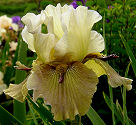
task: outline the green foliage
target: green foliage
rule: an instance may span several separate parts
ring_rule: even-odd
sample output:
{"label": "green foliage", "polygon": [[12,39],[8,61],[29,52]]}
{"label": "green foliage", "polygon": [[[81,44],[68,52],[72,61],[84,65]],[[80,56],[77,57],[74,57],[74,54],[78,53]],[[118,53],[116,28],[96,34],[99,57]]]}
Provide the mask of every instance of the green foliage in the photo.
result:
{"label": "green foliage", "polygon": [[[117,99],[116,104],[113,104],[114,108],[114,110],[116,117],[118,120],[118,121],[122,123],[122,125],[125,125],[125,120],[127,120],[123,118],[125,118],[123,112],[123,111]],[[111,104],[111,102],[108,96],[104,93],[103,94],[105,101],[110,109],[112,109]],[[129,123],[131,125],[136,125],[131,121],[128,117]]]}
{"label": "green foliage", "polygon": [[23,123],[22,123],[18,120],[11,114],[5,109],[0,105],[0,124],[3,125],[12,125],[16,124],[19,125],[23,125]]}
{"label": "green foliage", "polygon": [[54,125],[64,125],[64,123],[62,122],[57,122],[53,120],[53,116],[49,110],[44,106],[43,107],[43,103],[42,105],[41,103],[37,101],[35,104],[32,100],[28,95],[27,97],[28,101],[30,102],[32,106],[39,114],[44,123],[48,124],[47,125],[51,124]]}
{"label": "green foliage", "polygon": [[106,125],[104,122],[93,108],[90,106],[90,108],[87,114],[88,118],[90,119],[93,124],[94,125]]}

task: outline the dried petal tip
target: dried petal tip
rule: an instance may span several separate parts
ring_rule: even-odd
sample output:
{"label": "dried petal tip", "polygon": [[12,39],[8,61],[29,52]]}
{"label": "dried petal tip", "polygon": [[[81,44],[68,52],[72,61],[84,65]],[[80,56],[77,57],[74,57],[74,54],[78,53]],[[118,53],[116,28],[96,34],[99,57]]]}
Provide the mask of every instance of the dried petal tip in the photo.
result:
{"label": "dried petal tip", "polygon": [[23,70],[30,71],[32,69],[28,67],[21,63],[22,62],[17,61],[16,64],[16,65],[18,65],[13,67],[19,70]]}

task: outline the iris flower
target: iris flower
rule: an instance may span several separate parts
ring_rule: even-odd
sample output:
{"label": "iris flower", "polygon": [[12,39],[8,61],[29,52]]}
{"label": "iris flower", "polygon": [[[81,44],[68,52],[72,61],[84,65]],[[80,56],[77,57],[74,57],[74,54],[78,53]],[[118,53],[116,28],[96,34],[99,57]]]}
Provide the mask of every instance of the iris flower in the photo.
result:
{"label": "iris flower", "polygon": [[[32,64],[32,69],[30,74],[25,81],[18,85],[11,84],[7,90],[5,90],[5,93],[20,101],[24,101],[28,90],[33,90],[33,100],[36,101],[40,97],[44,98],[44,103],[52,106],[51,110],[54,115],[54,119],[58,121],[61,120],[69,119],[73,120],[77,114],[81,115],[81,116],[86,114],[92,101],[93,96],[96,91],[98,82],[98,77],[104,74],[108,75],[108,80],[109,84],[113,87],[117,87],[123,85],[129,90],[132,88],[131,84],[132,80],[127,78],[122,77],[118,74],[116,72],[109,64],[105,62],[106,58],[100,52],[104,51],[105,46],[104,41],[102,35],[92,29],[93,25],[97,22],[102,19],[101,15],[97,12],[93,10],[88,10],[88,8],[84,6],[79,6],[75,9],[71,6],[65,5],[62,7],[59,3],[56,7],[49,4],[38,16],[32,13],[27,13],[22,19],[25,26],[22,32],[22,36],[24,41],[28,44],[28,48],[37,54],[37,58]],[[41,30],[43,24],[47,26],[48,33],[42,33]],[[18,62],[18,69],[29,69],[23,65]]]}

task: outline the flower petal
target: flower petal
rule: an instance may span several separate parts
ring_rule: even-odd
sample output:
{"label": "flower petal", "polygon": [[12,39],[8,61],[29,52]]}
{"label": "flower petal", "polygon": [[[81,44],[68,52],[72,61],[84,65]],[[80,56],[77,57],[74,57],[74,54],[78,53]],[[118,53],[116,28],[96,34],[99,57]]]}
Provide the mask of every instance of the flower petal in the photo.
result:
{"label": "flower petal", "polygon": [[87,54],[101,52],[105,49],[105,46],[104,39],[101,34],[96,32],[97,31],[91,31],[91,37],[88,49],[88,53]]}
{"label": "flower petal", "polygon": [[44,63],[48,63],[52,61],[50,60],[53,60],[53,55],[54,47],[56,43],[55,40],[55,36],[53,34],[47,33],[49,34],[38,33],[36,34],[35,35],[34,47],[38,56]]}
{"label": "flower petal", "polygon": [[7,85],[2,82],[4,81],[0,81],[0,96],[7,87]]}
{"label": "flower petal", "polygon": [[89,19],[88,19],[90,23],[89,27],[90,25],[91,29],[94,24],[102,19],[102,17],[97,11],[93,10],[88,10],[88,15]]}
{"label": "flower petal", "polygon": [[10,84],[9,88],[5,90],[4,89],[4,93],[19,101],[22,102],[24,101],[27,95],[28,91],[26,87],[26,81],[25,79],[22,83],[18,84]]}
{"label": "flower petal", "polygon": [[8,15],[2,15],[4,16],[0,16],[0,28],[7,29],[12,25],[12,19],[8,17],[6,16]]}
{"label": "flower petal", "polygon": [[[58,5],[55,7],[51,5],[48,5],[45,10],[45,13],[47,17],[52,17],[53,21],[53,23],[51,24],[53,28],[54,32],[54,33],[58,38],[59,39],[62,37],[63,33],[63,31],[61,25],[60,18],[62,13],[62,9],[60,4],[56,4]],[[48,21],[47,23],[49,23]]]}
{"label": "flower petal", "polygon": [[12,23],[11,28],[12,26],[13,30],[17,32],[19,29],[18,25],[14,23]]}
{"label": "flower petal", "polygon": [[34,45],[34,38],[33,34],[29,33],[27,28],[26,25],[22,31],[22,37],[24,41],[28,44],[28,47],[31,51],[35,52]]}
{"label": "flower petal", "polygon": [[27,83],[29,87],[30,88],[34,89],[34,93],[38,98],[38,95],[43,96],[46,104],[50,104],[53,108],[51,109],[54,114],[54,119],[57,120],[62,120],[69,119],[73,120],[77,114],[84,115],[88,111],[91,101],[92,98],[96,90],[96,86],[98,82],[98,80],[96,74],[85,66],[79,62],[76,62],[69,67],[64,75],[64,81],[61,83],[59,83],[59,79],[60,77],[58,72],[54,69],[48,65],[41,67],[42,66],[37,67],[37,71],[35,67],[34,74],[30,77],[32,78],[28,79]]}
{"label": "flower petal", "polygon": [[[85,16],[87,12],[87,9],[85,8],[83,8],[82,19],[84,21],[80,21],[79,16],[78,18],[77,13],[81,14],[80,13],[76,11],[72,11],[70,16],[69,27],[66,29],[69,31],[65,32],[65,33],[61,40],[57,42],[56,47],[55,46],[56,53],[60,53],[60,57],[65,54],[67,55],[68,54],[72,55],[71,60],[74,61],[82,61],[82,59],[86,56],[87,52],[88,45],[90,34],[87,33],[90,31],[85,24],[87,20],[86,16]],[[64,48],[62,48],[62,45],[65,45],[65,50],[64,52]]]}
{"label": "flower petal", "polygon": [[104,69],[97,63],[93,60],[90,60],[85,63],[85,64],[88,68],[93,70],[96,74],[99,78],[100,76],[105,74],[106,76],[106,73]]}
{"label": "flower petal", "polygon": [[[71,61],[82,61],[85,56],[90,52],[99,52],[103,50],[104,48],[104,41],[101,35],[100,35],[94,31],[93,30],[90,35],[90,32],[92,25],[101,19],[101,17],[97,12],[93,11],[89,12],[87,7],[80,6],[76,8],[76,10],[72,8],[73,9],[69,9],[69,12],[63,13],[62,18],[62,25],[63,29],[65,32],[61,39],[58,41],[55,48],[56,52],[55,51],[56,56],[61,57],[65,55],[73,55],[69,58],[71,58]],[[65,18],[67,13],[67,18]],[[90,18],[95,18],[94,20]],[[93,46],[92,48],[91,46],[92,44]],[[95,14],[96,12],[96,16]],[[93,48],[93,51],[92,49]]]}
{"label": "flower petal", "polygon": [[131,84],[133,80],[132,79],[124,78],[126,77],[121,77],[109,64],[103,61],[98,59],[94,59],[96,63],[100,65],[105,71],[107,76],[108,76],[108,82],[111,86],[115,88],[116,87],[123,85],[128,89],[126,90],[131,90],[132,88]]}
{"label": "flower petal", "polygon": [[3,74],[4,73],[0,71],[0,80],[2,80],[4,76]]}
{"label": "flower petal", "polygon": [[42,13],[38,15],[36,15],[32,13],[27,13],[26,15],[21,18],[23,19],[21,19],[23,23],[27,26],[29,32],[33,33],[39,31],[40,29],[41,24],[43,23],[45,19],[45,15]]}

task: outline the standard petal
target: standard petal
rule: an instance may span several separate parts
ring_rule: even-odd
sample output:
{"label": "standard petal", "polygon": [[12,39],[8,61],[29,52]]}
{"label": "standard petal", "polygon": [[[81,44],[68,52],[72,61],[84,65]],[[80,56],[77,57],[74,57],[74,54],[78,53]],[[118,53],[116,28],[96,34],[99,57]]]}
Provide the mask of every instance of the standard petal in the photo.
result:
{"label": "standard petal", "polygon": [[61,38],[64,32],[63,31],[61,25],[61,21],[60,20],[62,12],[62,9],[60,4],[59,4],[55,7],[51,5],[48,5],[45,10],[45,15],[46,13],[47,19],[49,18],[47,17],[51,18],[52,16],[52,21],[53,19],[52,23],[48,22],[47,20],[47,23],[46,25],[48,26],[48,23],[50,23],[50,25],[53,25],[49,27],[53,27],[53,31],[54,33],[58,38],[59,40]]}
{"label": "standard petal", "polygon": [[102,17],[97,11],[93,10],[88,10],[88,19],[90,23],[88,24],[90,24],[89,27],[92,27],[94,24],[102,19]]}
{"label": "standard petal", "polygon": [[[102,36],[95,31],[92,31],[90,35],[90,31],[92,27],[92,25],[101,19],[101,16],[95,11],[89,11],[87,7],[81,6],[80,6],[75,9],[71,8],[68,11],[68,12],[63,13],[62,18],[62,23],[63,31],[65,32],[61,39],[57,42],[55,49],[56,51],[56,55],[61,57],[65,55],[69,55],[70,54],[71,61],[82,61],[87,54],[91,52],[100,52],[104,50],[104,40]],[[95,19],[90,19],[93,18]]]}
{"label": "standard petal", "polygon": [[27,95],[28,91],[26,87],[26,81],[25,79],[22,83],[18,84],[10,84],[9,88],[5,90],[4,89],[4,93],[19,101],[22,102],[24,101]]}
{"label": "standard petal", "polygon": [[43,24],[43,23],[45,19],[45,15],[42,13],[38,15],[36,15],[32,13],[27,13],[26,15],[21,18],[23,19],[21,19],[23,23],[27,26],[29,32],[33,33],[39,31],[41,24]]}
{"label": "standard petal", "polygon": [[34,47],[39,58],[40,59],[45,63],[48,63],[52,61],[53,59],[53,57],[54,47],[56,43],[55,40],[55,36],[53,34],[47,33],[49,34],[38,33],[36,35],[35,33]]}
{"label": "standard petal", "polygon": [[22,35],[23,41],[24,41],[28,44],[28,48],[32,51],[35,52],[34,45],[34,38],[33,34],[29,33],[27,27],[25,25],[25,27],[22,31]]}
{"label": "standard petal", "polygon": [[[88,29],[86,25],[87,25],[87,16],[86,18],[87,12],[87,8],[83,8],[82,12],[72,11],[70,16],[69,23],[69,27],[66,29],[69,31],[65,32],[65,33],[60,41],[57,42],[55,50],[56,50],[56,53],[60,53],[61,54],[60,56],[61,58],[62,54],[63,54],[70,55],[68,54],[72,55],[71,58],[72,61],[82,61],[82,59],[86,56],[87,52],[87,50],[89,43],[90,35],[89,33],[90,29]],[[60,47],[62,46],[60,45],[65,45],[65,48]],[[84,14],[80,16],[77,15],[80,14]],[[81,16],[83,21],[80,20]],[[65,49],[65,52],[64,50]]]}
{"label": "standard petal", "polygon": [[133,89],[132,88],[131,84],[133,80],[128,78],[122,77],[107,63],[103,61],[98,59],[94,59],[96,63],[100,65],[105,71],[107,76],[108,76],[108,83],[113,87],[115,87],[113,88],[123,85],[127,88],[127,90]]}
{"label": "standard petal", "polygon": [[91,31],[91,35],[90,42],[88,48],[88,53],[86,54],[95,53],[102,52],[105,48],[105,44],[104,39],[101,34],[96,32],[97,31]]}
{"label": "standard petal", "polygon": [[[79,62],[76,62],[69,67],[64,75],[64,79],[62,83],[59,83],[60,74],[53,68],[49,65],[36,67],[34,70],[34,74],[31,77],[27,83],[29,87],[29,88],[34,89],[34,96],[38,97],[38,95],[43,97],[45,101],[46,104],[50,104],[52,107],[51,111],[53,112],[55,121],[56,120],[62,120],[69,119],[73,120],[77,114],[84,115],[88,110],[93,96],[96,90],[96,86],[98,82],[98,79],[95,73]],[[35,80],[35,81],[32,80],[36,79]]]}

